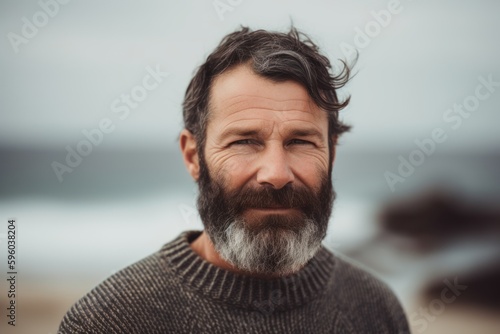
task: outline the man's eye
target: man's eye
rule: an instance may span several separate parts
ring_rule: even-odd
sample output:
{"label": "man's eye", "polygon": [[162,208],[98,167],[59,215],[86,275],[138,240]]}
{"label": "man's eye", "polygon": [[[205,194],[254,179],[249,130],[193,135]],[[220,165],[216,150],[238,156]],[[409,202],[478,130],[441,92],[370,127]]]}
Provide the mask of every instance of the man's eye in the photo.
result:
{"label": "man's eye", "polygon": [[292,139],[289,143],[289,144],[296,145],[313,145],[313,143],[309,141],[298,139]]}
{"label": "man's eye", "polygon": [[231,145],[245,145],[254,144],[254,141],[250,139],[241,139],[243,140],[238,140],[231,143]]}

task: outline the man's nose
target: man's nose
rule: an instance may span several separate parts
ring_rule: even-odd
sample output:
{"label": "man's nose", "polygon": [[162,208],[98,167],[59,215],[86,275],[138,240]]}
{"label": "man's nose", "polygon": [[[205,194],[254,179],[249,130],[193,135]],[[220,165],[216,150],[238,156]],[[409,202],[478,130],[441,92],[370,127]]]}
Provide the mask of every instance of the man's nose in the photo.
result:
{"label": "man's nose", "polygon": [[262,185],[266,184],[272,186],[276,189],[280,189],[285,186],[285,185],[294,181],[294,175],[287,159],[286,149],[281,145],[274,145],[276,146],[266,148],[260,158],[260,167],[257,176],[257,182]]}

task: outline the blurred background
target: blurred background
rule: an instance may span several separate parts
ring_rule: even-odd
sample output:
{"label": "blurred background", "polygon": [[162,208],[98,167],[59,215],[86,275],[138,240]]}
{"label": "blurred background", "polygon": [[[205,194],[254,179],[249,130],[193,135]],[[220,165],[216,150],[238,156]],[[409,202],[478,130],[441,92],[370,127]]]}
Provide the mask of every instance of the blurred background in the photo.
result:
{"label": "blurred background", "polygon": [[[17,326],[7,326],[3,310],[0,333],[56,333],[61,318],[70,306],[106,277],[154,252],[184,230],[202,229],[195,207],[197,188],[184,169],[176,138],[182,128],[181,105],[185,89],[194,71],[225,35],[243,25],[286,32],[291,23],[310,35],[337,67],[339,59],[352,59],[356,48],[360,55],[353,80],[341,91],[341,97],[352,96],[351,104],[340,115],[354,129],[341,138],[333,173],[334,185],[338,195],[325,245],[356,260],[387,282],[401,299],[414,333],[451,333],[500,334],[500,84],[499,2],[491,0],[465,1],[347,1],[284,1],[196,0],[180,2],[152,1],[1,1],[0,5],[0,85],[0,268],[7,273],[7,220],[17,219]],[[2,311],[7,302],[7,281],[2,278],[0,299]],[[153,79],[145,90],[143,80],[149,74]]]}

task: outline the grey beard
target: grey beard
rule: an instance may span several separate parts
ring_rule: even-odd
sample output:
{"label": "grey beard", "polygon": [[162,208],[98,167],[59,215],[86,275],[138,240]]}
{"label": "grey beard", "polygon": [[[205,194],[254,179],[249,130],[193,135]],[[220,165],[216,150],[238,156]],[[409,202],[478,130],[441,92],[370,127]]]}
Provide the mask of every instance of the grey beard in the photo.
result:
{"label": "grey beard", "polygon": [[217,234],[210,236],[217,251],[222,258],[239,269],[254,274],[285,276],[298,271],[314,256],[321,246],[322,237],[319,237],[318,225],[310,219],[305,219],[303,227],[298,232],[281,228],[268,228],[257,232],[251,231],[244,225],[248,224],[240,218],[228,224],[226,229]]}

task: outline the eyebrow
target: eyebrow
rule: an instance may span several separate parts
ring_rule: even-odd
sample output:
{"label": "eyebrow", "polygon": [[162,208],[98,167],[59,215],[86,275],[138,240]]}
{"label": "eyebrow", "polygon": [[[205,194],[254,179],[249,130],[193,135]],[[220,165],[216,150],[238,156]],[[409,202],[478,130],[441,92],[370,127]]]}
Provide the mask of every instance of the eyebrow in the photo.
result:
{"label": "eyebrow", "polygon": [[251,129],[253,130],[238,128],[232,128],[225,130],[220,136],[221,140],[231,136],[240,136],[244,137],[246,136],[255,137],[259,136],[259,130]]}
{"label": "eyebrow", "polygon": [[316,129],[312,128],[307,128],[309,129],[294,129],[289,132],[289,136],[296,137],[316,137],[320,140],[323,141],[324,138],[322,134]]}

